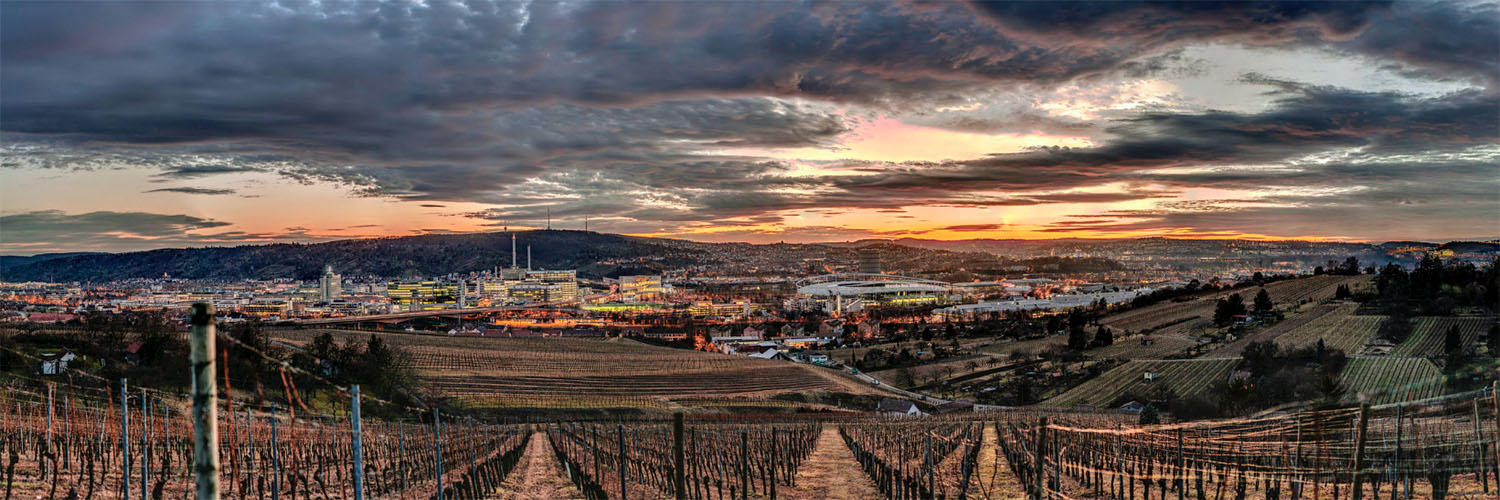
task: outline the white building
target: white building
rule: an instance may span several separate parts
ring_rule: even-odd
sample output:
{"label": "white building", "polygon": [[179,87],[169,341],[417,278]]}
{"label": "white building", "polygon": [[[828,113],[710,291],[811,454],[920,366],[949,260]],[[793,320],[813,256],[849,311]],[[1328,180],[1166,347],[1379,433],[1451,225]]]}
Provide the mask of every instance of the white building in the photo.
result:
{"label": "white building", "polygon": [[325,266],[325,270],[319,279],[319,298],[321,302],[331,302],[342,297],[342,285],[341,276],[333,272],[331,266]]}

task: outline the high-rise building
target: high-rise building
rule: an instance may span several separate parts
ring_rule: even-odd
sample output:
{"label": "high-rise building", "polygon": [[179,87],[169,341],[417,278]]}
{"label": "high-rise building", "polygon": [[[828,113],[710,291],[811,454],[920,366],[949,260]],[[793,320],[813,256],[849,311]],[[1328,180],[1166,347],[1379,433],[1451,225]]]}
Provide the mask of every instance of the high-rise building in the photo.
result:
{"label": "high-rise building", "polygon": [[342,294],[342,289],[341,276],[332,271],[331,265],[325,267],[325,270],[319,279],[319,298],[321,302],[332,302],[340,298]]}

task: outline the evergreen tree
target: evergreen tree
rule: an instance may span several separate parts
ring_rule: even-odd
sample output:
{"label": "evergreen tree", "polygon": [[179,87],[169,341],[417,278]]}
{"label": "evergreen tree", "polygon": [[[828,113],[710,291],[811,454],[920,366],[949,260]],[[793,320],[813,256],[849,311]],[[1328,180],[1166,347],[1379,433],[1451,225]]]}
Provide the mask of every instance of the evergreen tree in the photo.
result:
{"label": "evergreen tree", "polygon": [[1216,305],[1213,321],[1217,326],[1224,326],[1233,322],[1234,316],[1246,314],[1247,311],[1242,298],[1238,293],[1230,295],[1228,298],[1219,300]]}
{"label": "evergreen tree", "polygon": [[1274,307],[1274,303],[1268,293],[1264,288],[1261,288],[1253,300],[1255,311],[1258,313],[1267,313],[1272,311]]}
{"label": "evergreen tree", "polygon": [[1462,335],[1457,325],[1454,325],[1446,332],[1444,344],[1444,353],[1453,353],[1462,349]]}
{"label": "evergreen tree", "polygon": [[1500,353],[1500,325],[1492,325],[1488,331],[1487,339],[1486,339],[1490,354],[1493,357]]}
{"label": "evergreen tree", "polygon": [[1160,423],[1159,411],[1155,405],[1156,404],[1147,404],[1142,410],[1140,414],[1139,421],[1139,425],[1154,425]]}
{"label": "evergreen tree", "polygon": [[1113,338],[1112,331],[1106,326],[1100,325],[1095,335],[1094,345],[1099,346],[1107,346],[1113,344]]}
{"label": "evergreen tree", "polygon": [[1339,285],[1336,289],[1334,297],[1337,300],[1346,300],[1352,298],[1352,293],[1347,285]]}
{"label": "evergreen tree", "polygon": [[1081,350],[1087,348],[1089,340],[1085,328],[1087,320],[1084,314],[1075,313],[1069,317],[1069,329],[1068,348],[1076,350]]}

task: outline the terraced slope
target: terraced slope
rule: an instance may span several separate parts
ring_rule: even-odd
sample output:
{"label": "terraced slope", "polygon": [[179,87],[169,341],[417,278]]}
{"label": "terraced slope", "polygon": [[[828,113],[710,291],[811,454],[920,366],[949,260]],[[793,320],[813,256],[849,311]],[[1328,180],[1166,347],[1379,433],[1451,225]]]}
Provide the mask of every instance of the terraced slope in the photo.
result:
{"label": "terraced slope", "polygon": [[[1103,319],[1103,323],[1120,332],[1138,332],[1150,329],[1154,335],[1171,335],[1205,327],[1207,322],[1211,320],[1216,300],[1238,292],[1248,304],[1257,292],[1258,288],[1244,288],[1238,290],[1222,291],[1198,294],[1183,302],[1169,301],[1142,308],[1114,314]],[[1322,275],[1276,282],[1264,287],[1277,305],[1296,303],[1304,300],[1315,301],[1332,297],[1339,285],[1348,285],[1352,288],[1370,279],[1369,275],[1343,276]]]}
{"label": "terraced slope", "polygon": [[[1062,406],[1089,405],[1099,407],[1110,405],[1117,399],[1133,392],[1145,393],[1158,386],[1167,388],[1179,397],[1191,397],[1208,391],[1215,382],[1226,380],[1241,360],[1237,358],[1216,358],[1212,359],[1169,360],[1136,360],[1130,361],[1053,398],[1041,403],[1046,406]],[[1154,382],[1144,382],[1144,373],[1153,369],[1159,373]]]}
{"label": "terraced slope", "polygon": [[1360,305],[1351,302],[1340,305],[1336,310],[1328,312],[1277,337],[1277,343],[1286,348],[1294,348],[1315,345],[1320,338],[1329,349],[1337,349],[1351,355],[1358,353],[1364,345],[1378,330],[1379,326],[1385,317],[1381,316],[1353,314]]}
{"label": "terraced slope", "polygon": [[1346,390],[1346,399],[1357,402],[1362,394],[1372,395],[1368,402],[1378,404],[1434,397],[1442,394],[1441,370],[1428,359],[1417,357],[1356,357],[1348,361],[1341,374]]}
{"label": "terraced slope", "polygon": [[1413,323],[1413,330],[1410,336],[1392,352],[1392,356],[1437,356],[1443,354],[1445,340],[1448,330],[1455,325],[1459,328],[1464,346],[1471,345],[1477,341],[1479,335],[1494,321],[1483,317],[1418,317]]}

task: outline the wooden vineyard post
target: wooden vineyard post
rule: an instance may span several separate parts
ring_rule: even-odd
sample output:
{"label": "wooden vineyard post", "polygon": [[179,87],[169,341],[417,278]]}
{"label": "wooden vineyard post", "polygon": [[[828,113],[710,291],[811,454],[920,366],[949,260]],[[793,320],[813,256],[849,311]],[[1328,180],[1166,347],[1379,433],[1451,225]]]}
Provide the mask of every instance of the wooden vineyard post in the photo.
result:
{"label": "wooden vineyard post", "polygon": [[1034,452],[1035,473],[1033,477],[1033,481],[1031,498],[1034,500],[1040,500],[1044,497],[1045,485],[1045,469],[1044,465],[1045,455],[1045,432],[1047,424],[1047,418],[1044,416],[1039,418],[1036,435],[1036,442]]}
{"label": "wooden vineyard post", "polygon": [[626,475],[627,469],[626,449],[623,431],[623,425],[617,425],[617,439],[619,456],[618,463],[618,468],[620,491],[620,500],[627,500],[627,495]]}
{"label": "wooden vineyard post", "polygon": [[360,398],[359,385],[354,383],[351,387],[351,425],[353,460],[353,464],[354,500],[363,500],[364,496],[363,447],[362,438],[362,430],[360,408]]}
{"label": "wooden vineyard post", "polygon": [[442,460],[442,452],[440,430],[440,410],[434,407],[434,417],[433,428],[434,446],[436,461],[436,500],[443,500],[443,488],[442,479],[443,475]]}
{"label": "wooden vineyard post", "polygon": [[272,500],[280,500],[280,486],[281,474],[278,431],[278,420],[277,407],[273,402],[270,408],[271,412],[270,419],[270,434],[271,444],[270,448],[272,467]]}
{"label": "wooden vineyard post", "polygon": [[123,500],[129,500],[130,496],[130,457],[128,429],[128,385],[127,380],[122,378],[120,382],[121,418],[122,479],[121,486]]}
{"label": "wooden vineyard post", "polygon": [[1369,403],[1361,403],[1359,411],[1354,460],[1353,481],[1353,500],[1363,500],[1363,471],[1365,467],[1364,456],[1370,408]]}
{"label": "wooden vineyard post", "polygon": [[1500,488],[1500,381],[1497,381],[1492,384],[1491,392],[1490,392],[1496,418],[1494,422],[1496,442],[1494,448],[1495,459],[1497,488]]}
{"label": "wooden vineyard post", "polygon": [[151,459],[148,435],[150,428],[148,397],[146,388],[140,387],[141,398],[139,406],[142,429],[140,435],[140,445],[139,449],[140,461],[140,488],[142,500],[149,499],[148,485],[150,472],[149,468]]}
{"label": "wooden vineyard post", "polygon": [[747,431],[742,430],[740,434],[741,440],[740,468],[741,484],[742,500],[748,500],[749,496],[749,464],[748,441]]}
{"label": "wooden vineyard post", "polygon": [[685,477],[685,457],[683,440],[684,436],[684,413],[678,412],[673,415],[672,433],[673,437],[673,491],[675,500],[686,500]]}
{"label": "wooden vineyard post", "polygon": [[1479,402],[1478,398],[1472,400],[1473,417],[1472,426],[1474,437],[1474,446],[1476,459],[1475,470],[1476,478],[1481,482],[1484,493],[1489,493],[1489,484],[1487,472],[1485,469],[1485,465],[1483,433],[1481,432]]}
{"label": "wooden vineyard post", "polygon": [[[1186,485],[1186,474],[1184,471],[1185,464],[1184,455],[1184,441],[1182,427],[1176,428],[1177,450],[1176,471],[1174,472],[1178,500],[1184,500]],[[1165,495],[1165,489],[1162,494]]]}
{"label": "wooden vineyard post", "polygon": [[220,496],[217,406],[217,390],[215,380],[215,335],[214,312],[211,305],[206,303],[194,303],[191,317],[190,354],[193,382],[192,414],[194,427],[194,473],[198,500],[218,500]]}
{"label": "wooden vineyard post", "polygon": [[771,441],[771,445],[769,448],[770,457],[769,464],[767,468],[770,473],[770,480],[768,484],[769,489],[768,493],[771,500],[777,499],[776,484],[776,476],[777,452],[778,448],[777,441],[777,430],[773,426],[770,431]]}

